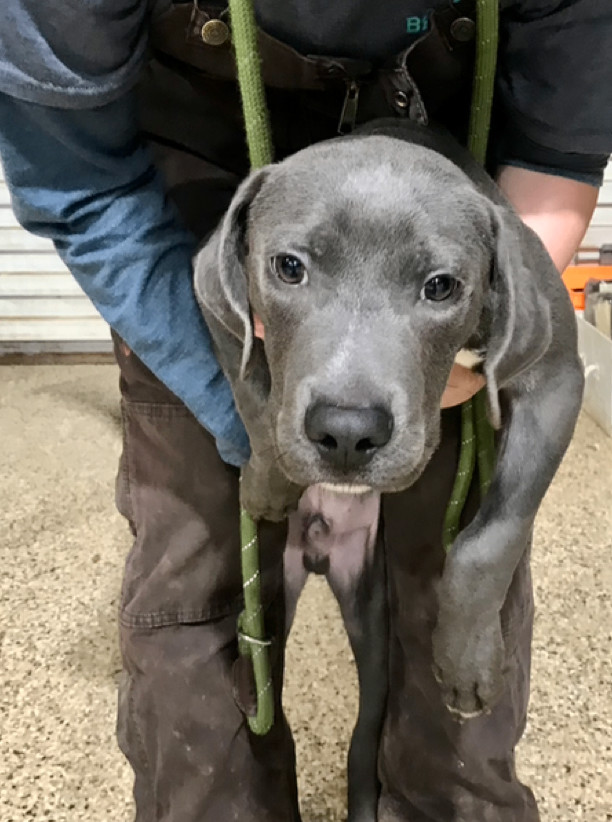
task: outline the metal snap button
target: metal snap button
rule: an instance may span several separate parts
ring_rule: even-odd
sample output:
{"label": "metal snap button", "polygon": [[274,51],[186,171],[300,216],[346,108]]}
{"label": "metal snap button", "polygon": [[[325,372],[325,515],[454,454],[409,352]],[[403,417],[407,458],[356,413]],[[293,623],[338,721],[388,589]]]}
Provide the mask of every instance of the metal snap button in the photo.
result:
{"label": "metal snap button", "polygon": [[400,109],[406,109],[409,104],[409,99],[407,94],[403,91],[399,91],[395,93],[394,98],[395,106]]}
{"label": "metal snap button", "polygon": [[467,17],[462,17],[453,21],[450,27],[450,34],[457,42],[468,42],[473,39],[475,35],[476,25],[474,21]]}
{"label": "metal snap button", "polygon": [[213,46],[219,46],[225,44],[229,37],[229,29],[226,23],[218,19],[213,19],[206,22],[202,27],[201,32],[201,36],[204,43]]}

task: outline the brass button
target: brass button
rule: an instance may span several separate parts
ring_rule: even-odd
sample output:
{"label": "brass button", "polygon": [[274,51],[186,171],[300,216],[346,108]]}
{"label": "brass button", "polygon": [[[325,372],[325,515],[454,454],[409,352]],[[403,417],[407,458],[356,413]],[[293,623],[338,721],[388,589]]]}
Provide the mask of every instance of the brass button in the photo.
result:
{"label": "brass button", "polygon": [[409,99],[407,94],[403,91],[399,91],[395,93],[394,98],[395,106],[399,109],[403,110],[407,108],[409,104]]}
{"label": "brass button", "polygon": [[472,40],[475,35],[476,24],[473,20],[467,17],[462,17],[453,21],[450,27],[450,34],[456,41],[464,43]]}
{"label": "brass button", "polygon": [[208,21],[202,26],[201,35],[203,42],[208,45],[215,46],[219,46],[225,44],[229,37],[229,29],[226,23],[218,19],[213,19]]}

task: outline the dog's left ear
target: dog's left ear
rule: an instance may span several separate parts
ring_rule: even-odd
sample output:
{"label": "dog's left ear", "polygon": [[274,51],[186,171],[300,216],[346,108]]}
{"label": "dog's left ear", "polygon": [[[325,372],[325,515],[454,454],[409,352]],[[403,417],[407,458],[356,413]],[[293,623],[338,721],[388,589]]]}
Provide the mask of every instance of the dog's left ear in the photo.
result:
{"label": "dog's left ear", "polygon": [[535,237],[526,236],[527,232],[509,210],[500,206],[494,206],[492,212],[495,240],[489,297],[490,331],[484,368],[486,378],[490,421],[496,429],[502,424],[498,391],[513,378],[539,360],[550,345],[552,330],[550,304],[544,295],[539,277],[543,274],[542,267],[554,265]]}
{"label": "dog's left ear", "polygon": [[198,253],[194,262],[194,286],[198,300],[242,345],[240,376],[244,378],[252,351],[253,341],[253,328],[248,296],[248,285],[245,267],[245,260],[248,251],[245,238],[249,207],[259,191],[268,173],[268,168],[264,167],[252,173],[239,186],[221,223],[204,246]]}

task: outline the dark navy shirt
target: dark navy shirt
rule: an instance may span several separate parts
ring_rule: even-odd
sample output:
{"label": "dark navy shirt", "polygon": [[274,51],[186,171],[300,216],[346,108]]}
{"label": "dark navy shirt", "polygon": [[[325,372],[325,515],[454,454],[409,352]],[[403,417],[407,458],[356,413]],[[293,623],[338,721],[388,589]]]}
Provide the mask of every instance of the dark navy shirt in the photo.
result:
{"label": "dark navy shirt", "polygon": [[[612,143],[612,0],[501,0],[501,40],[498,93],[525,133],[539,144],[565,152],[610,154]],[[134,82],[144,58],[149,20],[169,7],[169,0],[4,0],[0,28],[0,90],[22,100],[63,107],[78,108],[106,103],[124,93]],[[254,0],[258,19],[264,29],[305,53],[329,53],[339,56],[388,57],[426,31],[433,0],[335,0]]]}

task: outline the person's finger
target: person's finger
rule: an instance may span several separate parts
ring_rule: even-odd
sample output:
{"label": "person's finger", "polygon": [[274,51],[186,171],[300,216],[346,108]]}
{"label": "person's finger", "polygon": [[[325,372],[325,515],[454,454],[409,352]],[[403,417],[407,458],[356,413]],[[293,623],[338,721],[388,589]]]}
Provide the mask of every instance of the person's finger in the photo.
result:
{"label": "person's finger", "polygon": [[257,315],[253,315],[254,334],[256,338],[264,339],[264,328],[263,324],[261,320]]}

